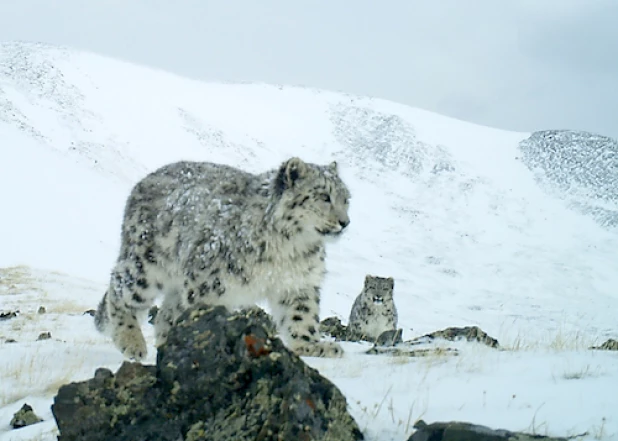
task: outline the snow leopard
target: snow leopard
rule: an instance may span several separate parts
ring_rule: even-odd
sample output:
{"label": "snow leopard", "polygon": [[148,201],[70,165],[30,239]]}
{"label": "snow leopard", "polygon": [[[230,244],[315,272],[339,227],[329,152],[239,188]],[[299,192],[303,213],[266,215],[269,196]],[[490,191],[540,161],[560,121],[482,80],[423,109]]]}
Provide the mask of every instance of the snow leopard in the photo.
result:
{"label": "snow leopard", "polygon": [[386,278],[377,276],[366,275],[363,289],[354,302],[351,311],[348,323],[348,332],[350,337],[375,342],[383,332],[388,331],[397,330],[398,313],[393,298],[394,280],[391,276]]}
{"label": "snow leopard", "polygon": [[326,242],[342,234],[350,222],[349,209],[350,191],[339,175],[337,162],[319,166],[294,156],[273,169],[256,175],[225,164],[183,161],[166,165],[149,174],[134,186],[126,202],[122,224],[120,252],[111,273],[109,286],[98,306],[95,316],[96,329],[109,336],[125,357],[139,361],[147,355],[147,346],[139,324],[158,297],[162,297],[160,309],[154,321],[155,345],[158,349],[166,340],[169,331],[180,314],[195,304],[223,305],[232,310],[252,306],[263,301],[269,306],[280,336],[289,349],[302,356],[341,357],[344,351],[336,342],[320,341],[319,312],[321,288],[325,273]]}

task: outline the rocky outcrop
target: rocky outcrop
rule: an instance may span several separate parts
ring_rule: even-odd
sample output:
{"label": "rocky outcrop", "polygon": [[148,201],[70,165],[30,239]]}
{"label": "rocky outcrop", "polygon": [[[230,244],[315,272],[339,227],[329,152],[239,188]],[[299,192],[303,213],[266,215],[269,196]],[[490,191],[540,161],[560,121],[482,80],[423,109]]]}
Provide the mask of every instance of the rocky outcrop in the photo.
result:
{"label": "rocky outcrop", "polygon": [[391,330],[382,332],[378,337],[375,342],[375,346],[394,346],[402,342],[403,329],[398,329],[396,330]]}
{"label": "rocky outcrop", "polygon": [[420,341],[424,339],[434,340],[438,338],[451,341],[464,340],[472,342],[478,342],[493,348],[498,348],[499,346],[498,340],[489,336],[489,335],[476,326],[472,326],[470,327],[450,327],[443,330],[436,331],[413,340],[411,341]]}
{"label": "rocky outcrop", "polygon": [[569,130],[547,130],[535,132],[518,144],[521,154],[520,160],[534,173],[534,177],[544,189],[566,200],[569,207],[592,218],[602,226],[612,229],[618,227],[618,180],[615,175],[618,168],[618,140],[588,132]]}
{"label": "rocky outcrop", "polygon": [[584,131],[568,130],[546,130],[532,133],[529,138],[519,142],[519,148],[522,153],[521,161],[532,170],[543,170],[548,180],[563,190],[569,191],[574,187],[578,186],[589,191],[591,195],[596,198],[613,201],[618,200],[618,182],[615,175],[618,168],[618,141],[608,137]]}
{"label": "rocky outcrop", "polygon": [[618,340],[610,339],[608,339],[608,340],[599,346],[594,346],[589,349],[599,350],[603,350],[618,351]]}
{"label": "rocky outcrop", "polygon": [[377,344],[366,353],[371,354],[385,354],[399,356],[420,357],[434,355],[436,356],[449,355],[457,356],[459,354],[456,348],[446,348],[438,347],[422,348],[421,345],[432,342],[436,339],[442,339],[450,341],[464,340],[468,341],[481,343],[493,348],[498,348],[499,344],[497,340],[493,338],[476,326],[470,327],[451,327],[418,337],[404,342],[381,346]]}
{"label": "rocky outcrop", "polygon": [[366,341],[370,343],[373,343],[378,346],[392,346],[402,342],[402,329],[391,330],[381,333],[375,341],[365,339],[363,336],[357,335],[349,330],[347,326],[342,324],[340,319],[336,317],[328,317],[320,322],[320,329],[321,333],[332,337],[337,341],[349,341],[353,342]]}
{"label": "rocky outcrop", "polygon": [[328,317],[320,322],[320,329],[321,333],[328,335],[332,337],[337,341],[346,340],[348,339],[348,335],[347,326],[343,325],[340,319],[336,317]]}
{"label": "rocky outcrop", "polygon": [[419,357],[440,356],[458,356],[459,354],[458,350],[453,348],[419,348],[407,343],[403,343],[405,344],[393,346],[379,346],[375,345],[365,353],[372,355],[384,355],[415,358]]}
{"label": "rocky outcrop", "polygon": [[540,441],[566,441],[574,438],[558,438],[527,434],[518,432],[512,432],[505,430],[495,430],[485,426],[472,424],[463,422],[439,422],[430,424],[426,424],[423,420],[419,420],[414,427],[416,431],[412,436],[408,438],[408,441],[531,441],[535,440]]}
{"label": "rocky outcrop", "polygon": [[[402,341],[402,329],[386,331],[379,336],[372,347],[365,353],[376,355],[382,354],[400,356],[419,357],[433,355],[458,355],[457,349],[451,348],[420,348],[419,346],[437,339],[442,339],[450,341],[464,340],[472,342],[478,342],[493,348],[499,348],[499,342],[476,326],[468,327],[451,327],[433,332],[407,341]],[[338,317],[330,317],[323,320],[320,324],[321,332],[338,340],[358,342],[362,340],[356,336],[352,335]]]}
{"label": "rocky outcrop", "polygon": [[125,362],[115,374],[106,369],[99,369],[91,380],[62,386],[54,400],[52,410],[60,431],[62,441],[110,441],[131,440],[140,441],[213,440],[256,440],[345,441],[362,440],[363,436],[347,410],[346,400],[337,387],[307,365],[267,331],[270,325],[262,314],[254,310],[236,314],[227,313],[226,308],[201,306],[186,311],[169,334],[167,343],[159,349],[156,367]]}
{"label": "rocky outcrop", "polygon": [[22,407],[16,412],[11,420],[10,425],[15,429],[21,428],[30,425],[38,423],[43,421],[40,417],[35,414],[32,407],[25,402]]}

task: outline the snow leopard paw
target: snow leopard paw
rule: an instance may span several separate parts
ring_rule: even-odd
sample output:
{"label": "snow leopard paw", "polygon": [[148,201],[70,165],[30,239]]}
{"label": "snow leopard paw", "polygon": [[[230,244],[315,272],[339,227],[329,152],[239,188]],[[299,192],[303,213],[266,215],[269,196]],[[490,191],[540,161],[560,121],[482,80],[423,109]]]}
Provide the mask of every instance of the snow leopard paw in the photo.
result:
{"label": "snow leopard paw", "polygon": [[342,348],[338,343],[332,342],[321,341],[319,342],[305,343],[297,346],[293,349],[296,354],[300,356],[305,356],[329,358],[339,358],[343,357],[344,352]]}
{"label": "snow leopard paw", "polygon": [[117,330],[114,335],[113,338],[115,344],[125,357],[129,359],[133,359],[138,362],[145,358],[147,354],[147,345],[142,333],[138,328],[131,328],[125,327]]}

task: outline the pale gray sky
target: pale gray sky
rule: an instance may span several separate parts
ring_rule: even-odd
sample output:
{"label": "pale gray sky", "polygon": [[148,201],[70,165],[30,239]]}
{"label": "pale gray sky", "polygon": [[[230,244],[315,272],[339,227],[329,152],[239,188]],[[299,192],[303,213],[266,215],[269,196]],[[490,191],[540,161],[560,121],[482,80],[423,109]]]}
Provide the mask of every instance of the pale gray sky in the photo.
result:
{"label": "pale gray sky", "polygon": [[618,138],[618,0],[436,0],[428,1],[406,0],[276,0],[3,0],[0,4],[0,40],[27,40],[66,45],[153,66],[197,79],[299,84],[384,98],[467,120],[500,128],[526,131],[561,128],[583,129]]}

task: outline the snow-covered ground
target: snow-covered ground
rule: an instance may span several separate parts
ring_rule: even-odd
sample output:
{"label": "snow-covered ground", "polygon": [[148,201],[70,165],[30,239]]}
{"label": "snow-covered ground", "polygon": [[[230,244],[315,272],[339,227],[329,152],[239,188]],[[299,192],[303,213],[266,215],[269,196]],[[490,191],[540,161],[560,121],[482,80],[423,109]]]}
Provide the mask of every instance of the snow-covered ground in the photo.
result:
{"label": "snow-covered ground", "polygon": [[[306,358],[306,362],[337,384],[348,398],[350,410],[370,441],[406,440],[415,421],[463,420],[501,428],[555,435],[589,434],[583,439],[618,440],[618,353],[587,350],[589,346],[617,336],[618,231],[571,204],[574,197],[593,206],[599,198],[574,187],[570,200],[540,184],[539,170],[530,170],[522,160],[518,144],[531,134],[508,132],[466,123],[387,101],[303,88],[255,84],[215,84],[199,82],[91,54],[33,44],[5,43],[0,50],[0,311],[20,310],[18,317],[0,322],[0,440],[53,440],[57,432],[49,406],[60,384],[91,377],[98,366],[116,370],[123,359],[108,340],[95,331],[87,309],[95,308],[102,294],[119,245],[120,222],[125,199],[132,185],[149,171],[168,162],[184,159],[222,162],[256,172],[271,168],[293,154],[320,164],[336,159],[352,192],[349,231],[328,249],[328,276],[323,292],[322,317],[337,315],[344,321],[367,273],[394,277],[399,323],[407,339],[450,326],[478,325],[506,349],[500,351],[473,343],[450,343],[460,354],[410,358],[360,354],[368,347],[348,342],[343,360]],[[10,417],[27,401],[45,422],[18,430],[10,430]],[[606,210],[618,210],[615,196],[602,201]],[[49,331],[52,339],[37,341],[38,334]],[[152,345],[152,328],[144,325]],[[155,362],[153,347],[148,362]]]}

